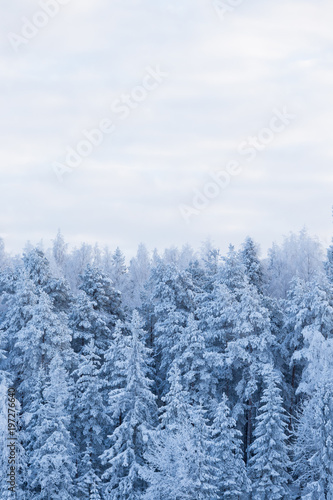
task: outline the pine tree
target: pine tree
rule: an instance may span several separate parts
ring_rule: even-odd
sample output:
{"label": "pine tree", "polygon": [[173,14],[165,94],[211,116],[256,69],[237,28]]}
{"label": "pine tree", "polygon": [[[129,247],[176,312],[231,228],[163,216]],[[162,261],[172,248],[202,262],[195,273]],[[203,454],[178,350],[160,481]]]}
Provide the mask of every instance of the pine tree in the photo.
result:
{"label": "pine tree", "polygon": [[98,244],[99,243],[96,243],[93,250],[93,260],[92,258],[93,267],[101,269],[103,268],[103,264],[102,253]]}
{"label": "pine tree", "polygon": [[291,497],[288,486],[289,480],[288,470],[290,465],[287,442],[288,438],[287,431],[287,417],[284,410],[280,386],[280,378],[271,366],[268,366],[265,376],[265,388],[261,400],[261,404],[258,415],[256,419],[257,424],[254,433],[255,439],[251,447],[252,457],[250,461],[250,471],[252,480],[253,498],[257,500],[278,500]]}
{"label": "pine tree", "polygon": [[[22,331],[27,327],[33,316],[33,311],[38,301],[34,284],[26,277],[23,269],[17,266],[15,279],[12,279],[3,296],[3,303],[5,310],[3,317],[2,326],[4,330],[1,343],[6,352],[6,360],[4,357],[0,362],[7,373],[4,372],[2,389],[9,386],[9,381],[16,389],[16,404],[15,406],[17,423],[16,428],[17,439],[16,444],[16,471],[17,499],[24,500],[27,498],[24,490],[24,486],[26,479],[26,469],[27,463],[24,439],[22,407],[29,396],[22,389],[22,384],[27,376],[24,363],[24,354],[19,346],[19,337]],[[4,411],[8,410],[3,407]]]}

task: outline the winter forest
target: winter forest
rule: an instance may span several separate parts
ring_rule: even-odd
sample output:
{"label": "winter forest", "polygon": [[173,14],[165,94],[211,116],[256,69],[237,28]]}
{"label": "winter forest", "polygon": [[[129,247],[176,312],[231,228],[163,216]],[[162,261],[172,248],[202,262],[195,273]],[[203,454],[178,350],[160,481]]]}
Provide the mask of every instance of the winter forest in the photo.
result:
{"label": "winter forest", "polygon": [[[248,236],[239,249],[231,246],[225,256],[208,241],[196,252],[188,246],[150,253],[142,243],[129,263],[119,248],[111,250],[85,244],[70,251],[60,231],[49,248],[27,244],[21,256],[8,256],[0,239],[0,385],[1,499],[12,498],[31,500],[105,499],[110,500],[333,499],[333,245],[326,251],[318,240],[304,230],[286,236],[281,244],[273,244],[266,258],[261,258],[258,244]],[[8,388],[15,388],[16,427],[15,493],[9,490]]]}

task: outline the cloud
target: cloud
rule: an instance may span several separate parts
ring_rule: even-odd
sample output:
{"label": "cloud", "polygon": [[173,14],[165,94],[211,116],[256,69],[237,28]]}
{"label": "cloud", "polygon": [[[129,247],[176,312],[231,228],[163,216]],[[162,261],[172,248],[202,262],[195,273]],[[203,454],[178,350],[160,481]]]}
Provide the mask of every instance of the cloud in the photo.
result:
{"label": "cloud", "polygon": [[[201,1],[92,0],[69,3],[28,43],[15,53],[5,35],[0,42],[0,67],[2,71],[1,132],[4,139],[0,168],[1,182],[0,212],[1,228],[10,249],[18,251],[26,240],[50,239],[60,226],[73,245],[83,236],[90,242],[99,240],[114,246],[120,244],[131,254],[140,241],[146,241],[149,247],[188,243],[197,247],[208,235],[225,248],[230,241],[240,242],[250,231],[266,248],[279,232],[297,230],[305,224],[326,242],[330,239],[332,178],[331,163],[332,52],[333,34],[331,28],[332,5],[331,1],[283,0],[277,3],[258,0],[243,3],[221,21],[209,0]],[[82,130],[93,128],[105,117],[117,120],[111,109],[112,102],[141,82],[147,67],[159,64],[170,77],[122,122],[117,122],[116,131],[59,186],[52,170],[53,162],[62,158],[68,145],[74,147],[82,137]],[[190,201],[194,187],[203,186],[209,172],[235,159],[242,160],[244,173],[232,182],[227,190],[187,227],[179,213],[178,205]],[[238,155],[238,145],[267,125],[274,109],[286,106],[297,117],[294,123],[249,165]],[[21,32],[23,16],[31,20],[40,7],[39,2],[26,3],[22,0],[14,0],[6,7],[7,15],[2,22],[3,33]]]}

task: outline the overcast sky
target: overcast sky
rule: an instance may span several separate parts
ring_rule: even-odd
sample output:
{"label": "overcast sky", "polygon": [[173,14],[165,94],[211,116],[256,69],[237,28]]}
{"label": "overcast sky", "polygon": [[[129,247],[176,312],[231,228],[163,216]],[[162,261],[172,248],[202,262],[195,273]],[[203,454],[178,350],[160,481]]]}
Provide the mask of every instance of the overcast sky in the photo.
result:
{"label": "overcast sky", "polygon": [[[264,252],[273,240],[280,241],[283,234],[301,229],[305,225],[328,246],[332,233],[332,206],[333,8],[332,0],[220,1],[219,7],[211,0],[61,0],[40,0],[12,0],[1,7],[1,158],[0,233],[10,251],[20,251],[26,240],[50,242],[59,227],[70,244],[98,241],[113,248],[119,246],[130,256],[142,240],[150,249],[189,243],[196,248],[207,236],[224,249],[230,241],[237,245],[249,234],[260,243]],[[99,126],[101,122],[110,126],[100,145],[91,147],[91,152],[61,177],[56,175],[55,165],[65,165],[67,151],[86,139],[84,133]],[[223,178],[231,163],[235,166],[229,181],[215,187],[211,176],[214,171]],[[120,109],[120,102],[132,93],[131,100]],[[48,13],[41,14],[41,5],[49,2]],[[201,198],[204,192],[209,193],[211,199]],[[249,152],[248,140],[255,144]]]}

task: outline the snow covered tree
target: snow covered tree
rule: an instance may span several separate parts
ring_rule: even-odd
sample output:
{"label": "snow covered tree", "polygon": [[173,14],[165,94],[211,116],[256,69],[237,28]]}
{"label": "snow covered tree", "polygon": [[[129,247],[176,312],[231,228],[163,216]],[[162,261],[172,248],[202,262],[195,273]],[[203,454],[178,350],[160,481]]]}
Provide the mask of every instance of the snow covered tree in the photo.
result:
{"label": "snow covered tree", "polygon": [[104,444],[106,440],[106,431],[110,424],[110,420],[107,415],[103,400],[102,393],[103,381],[100,375],[101,362],[92,339],[89,344],[85,345],[82,350],[78,360],[78,367],[74,372],[75,384],[73,410],[72,408],[75,419],[72,425],[72,432],[79,456],[78,465],[78,480],[77,478],[78,489],[88,496],[94,490],[98,491],[101,472],[100,456],[104,450]]}
{"label": "snow covered tree", "polygon": [[265,375],[265,388],[261,400],[261,404],[258,415],[256,419],[257,424],[254,433],[255,439],[251,447],[250,473],[252,480],[253,498],[256,500],[278,500],[286,498],[290,498],[288,470],[290,466],[288,451],[287,417],[283,405],[280,386],[280,378],[272,366],[268,366]]}
{"label": "snow covered tree", "polygon": [[147,500],[179,500],[206,499],[215,500],[219,498],[216,483],[217,472],[214,457],[210,456],[207,451],[211,443],[205,434],[203,437],[197,422],[194,427],[185,424],[179,428],[177,434],[166,431],[156,434],[154,442],[146,456],[148,467],[142,472],[149,486],[143,498]]}
{"label": "snow covered tree", "polygon": [[179,423],[187,420],[188,418],[189,405],[188,396],[183,390],[180,371],[177,363],[173,363],[169,371],[168,376],[169,390],[165,397],[162,398],[164,405],[161,410],[161,424],[162,428],[168,428],[171,430],[177,430]]}
{"label": "snow covered tree", "polygon": [[289,290],[292,280],[296,277],[306,282],[315,280],[323,276],[323,250],[321,245],[317,239],[310,236],[304,228],[297,234],[292,233],[285,238],[281,246],[274,244],[272,248],[269,252],[268,266],[266,276],[266,289],[269,294],[275,297],[285,299]]}
{"label": "snow covered tree", "polygon": [[232,330],[232,337],[227,346],[225,353],[225,363],[230,367],[232,375],[230,385],[233,391],[229,397],[235,400],[234,415],[239,423],[244,424],[244,444],[246,463],[248,463],[250,446],[252,441],[253,417],[254,409],[259,397],[259,387],[263,380],[265,366],[272,361],[272,347],[274,343],[274,338],[272,334],[269,314],[264,304],[261,296],[253,285],[246,284],[241,288],[235,288],[234,293],[237,298],[235,305],[235,319]]}
{"label": "snow covered tree", "polygon": [[93,257],[93,249],[91,245],[83,243],[80,248],[75,248],[66,260],[65,267],[65,277],[68,281],[70,285],[72,292],[77,293],[81,280],[81,276],[84,272],[88,265],[92,265]]}
{"label": "snow covered tree", "polygon": [[41,368],[46,368],[57,352],[61,351],[63,360],[67,368],[70,367],[73,361],[73,355],[71,347],[71,333],[67,325],[67,316],[61,313],[56,314],[53,309],[52,303],[48,295],[42,292],[39,297],[38,303],[33,307],[31,320],[18,333],[18,339],[16,345],[21,350],[20,358],[23,364],[24,370],[24,378],[21,383],[21,389],[25,394],[29,394],[29,389],[36,373]]}
{"label": "snow covered tree", "polygon": [[101,492],[103,487],[102,482],[100,478],[96,473],[93,466],[91,457],[93,454],[89,444],[89,438],[86,445],[86,450],[80,460],[79,466],[79,470],[77,484],[77,489],[82,498],[89,498],[89,500],[102,500]]}
{"label": "snow covered tree", "polygon": [[10,491],[8,491],[8,479],[7,475],[8,471],[8,408],[8,391],[10,380],[9,375],[5,370],[5,362],[6,358],[5,351],[1,349],[3,340],[2,332],[0,330],[0,490],[1,498],[6,499],[13,497]]}
{"label": "snow covered tree", "polygon": [[[38,411],[44,404],[43,393],[47,379],[50,364],[57,354],[61,353],[61,358],[67,369],[72,366],[73,356],[70,344],[71,336],[68,328],[66,315],[54,312],[51,299],[45,292],[41,292],[36,303],[28,307],[24,312],[29,314],[27,321],[16,334],[15,351],[17,358],[16,363],[19,363],[16,376],[17,397],[21,405],[20,418],[21,429],[20,433],[28,469],[31,462],[31,456],[34,445],[34,438],[38,425]],[[15,318],[21,318],[19,310]],[[27,481],[27,475],[23,478]],[[29,487],[27,483],[25,489]]]}
{"label": "snow covered tree", "polygon": [[[304,230],[285,238],[281,245],[273,245],[267,260],[260,261],[256,244],[248,237],[238,251],[232,245],[224,258],[208,241],[199,256],[188,246],[149,253],[142,244],[127,270],[124,256],[118,247],[114,253],[86,243],[70,252],[60,232],[49,250],[27,244],[23,258],[7,256],[0,238],[0,345],[6,357],[0,356],[0,445],[3,449],[6,427],[6,384],[16,387],[18,416],[17,469],[17,500],[84,498],[95,500],[193,500],[301,498],[320,500],[332,499],[333,453],[333,293],[332,289],[333,245],[329,248],[325,264],[321,245]],[[0,488],[4,486],[5,452],[0,460]],[[295,481],[290,486],[288,472]],[[254,484],[249,493],[249,478]]]}
{"label": "snow covered tree", "polygon": [[25,377],[24,368],[21,355],[22,353],[17,344],[19,332],[26,327],[32,318],[34,308],[38,302],[38,298],[35,286],[31,280],[25,276],[25,272],[21,270],[17,278],[11,293],[5,293],[2,298],[5,309],[1,326],[4,332],[3,337],[4,346],[8,353],[8,360],[7,364],[15,384],[20,384]]}
{"label": "snow covered tree", "polygon": [[192,477],[188,474],[189,464],[189,459],[192,455],[193,451],[189,429],[184,426],[176,433],[172,433],[165,430],[154,435],[153,439],[153,443],[145,456],[148,465],[143,470],[142,474],[149,486],[143,497],[146,500],[192,500]]}
{"label": "snow covered tree", "polygon": [[326,338],[331,337],[333,332],[333,304],[331,292],[325,284],[320,284],[316,281],[312,282],[308,282],[295,278],[292,282],[285,307],[284,334],[285,337],[283,345],[286,369],[284,373],[285,385],[289,387],[288,396],[289,411],[292,417],[296,416],[297,405],[299,398],[296,393],[302,378],[302,372],[305,365],[305,358],[301,353],[304,346],[304,333],[308,327],[314,328],[314,330],[319,332]]}
{"label": "snow covered tree", "polygon": [[141,307],[142,303],[143,295],[145,290],[144,287],[147,282],[149,278],[151,267],[150,259],[149,254],[146,248],[143,244],[140,244],[138,248],[136,256],[130,261],[129,272],[129,277],[128,277],[131,290],[131,305],[133,308],[137,308]]}
{"label": "snow covered tree", "polygon": [[333,336],[326,337],[315,324],[303,328],[302,332],[304,339],[304,347],[293,355],[297,359],[303,359],[304,365],[302,376],[297,392],[306,396],[302,406],[296,433],[297,438],[294,453],[294,471],[297,482],[300,486],[304,497],[319,500],[333,497],[333,386],[332,382],[333,370]]}
{"label": "snow covered tree", "polygon": [[92,316],[91,306],[86,299],[80,299],[78,306],[80,310],[81,318],[77,309],[75,322],[82,325],[78,327],[84,329],[86,324],[90,323],[94,332],[95,344],[99,353],[102,357],[102,363],[104,354],[109,347],[110,340],[112,332],[118,319],[122,319],[124,315],[121,306],[121,297],[120,293],[114,289],[112,282],[103,272],[96,268],[88,266],[82,276],[80,288],[88,297],[96,314]]}
{"label": "snow covered tree", "polygon": [[203,244],[201,250],[201,259],[208,279],[207,282],[214,282],[219,271],[220,267],[220,259],[221,261],[220,251],[212,245],[211,241],[207,240]]}
{"label": "snow covered tree", "polygon": [[178,340],[171,349],[171,353],[174,359],[173,364],[176,364],[177,368],[180,372],[181,376],[183,390],[188,394],[189,402],[204,405],[207,409],[216,393],[217,389],[214,383],[214,379],[211,378],[209,367],[209,354],[206,350],[204,334],[199,328],[198,322],[192,313],[187,318],[186,326],[181,330],[181,334]]}
{"label": "snow covered tree", "polygon": [[70,397],[70,391],[67,372],[58,353],[57,352],[49,364],[49,374],[46,378],[46,383],[42,392],[42,397],[40,403],[35,409],[35,424],[31,430],[30,438],[32,442],[28,478],[29,490],[31,494],[30,498],[36,500],[47,500],[51,498],[55,500],[70,500],[76,497],[74,485],[74,479],[76,474],[75,457],[75,450],[70,433],[70,416],[68,412]]}
{"label": "snow covered tree", "polygon": [[115,347],[118,351],[118,358],[115,366],[114,385],[109,394],[109,406],[108,411],[112,420],[110,439],[112,445],[102,453],[102,462],[107,468],[103,476],[105,482],[105,495],[111,500],[134,500],[140,498],[145,489],[146,484],[141,475],[141,470],[145,462],[144,455],[149,445],[149,432],[155,425],[157,411],[154,394],[152,392],[151,367],[151,352],[144,344],[145,333],[142,328],[142,321],[138,313],[134,311],[131,322],[126,327],[129,334],[118,335],[116,340],[121,344]]}
{"label": "snow covered tree", "polygon": [[48,294],[52,300],[55,308],[60,311],[68,312],[71,301],[71,294],[69,285],[64,277],[56,277],[52,275],[50,264],[43,251],[37,248],[32,248],[23,255],[23,262],[26,276],[34,283],[36,289],[36,293],[44,292]]}
{"label": "snow covered tree", "polygon": [[100,270],[89,265],[85,270],[81,277],[82,282],[79,289],[83,290],[94,303],[95,310],[103,311],[109,316],[109,320],[113,325],[120,316],[121,318],[121,294],[117,291],[115,289],[111,280]]}
{"label": "snow covered tree", "polygon": [[111,265],[111,269],[109,270],[109,274],[115,288],[116,289],[122,291],[125,285],[125,280],[127,272],[127,266],[126,268],[125,258],[118,246],[112,255]]}
{"label": "snow covered tree", "polygon": [[6,269],[11,264],[11,260],[9,256],[6,252],[5,249],[5,244],[3,239],[1,237],[0,240],[0,271]]}
{"label": "snow covered tree", "polygon": [[93,339],[99,355],[104,356],[106,346],[108,346],[112,335],[112,331],[108,325],[108,316],[102,311],[95,310],[95,304],[84,291],[80,291],[75,300],[69,317],[69,325],[71,329],[73,338],[72,345],[75,352],[79,354],[88,343]]}
{"label": "snow covered tree", "polygon": [[250,283],[256,287],[260,293],[262,292],[263,282],[263,272],[261,263],[258,256],[258,247],[250,237],[247,237],[243,245],[242,249],[240,253],[241,260],[243,263]]}
{"label": "snow covered tree", "polygon": [[243,457],[241,433],[236,427],[236,422],[231,416],[226,395],[223,395],[221,402],[218,405],[214,413],[213,428],[213,445],[214,453],[217,459],[218,479],[217,483],[218,485],[220,498],[227,499],[238,499],[243,498],[250,490],[250,482],[248,479]]}
{"label": "snow covered tree", "polygon": [[216,281],[213,285],[211,291],[202,293],[198,297],[198,307],[196,311],[196,315],[200,328],[204,335],[205,345],[205,356],[207,368],[210,372],[209,379],[212,393],[216,399],[220,400],[224,391],[229,394],[231,388],[229,383],[232,379],[232,367],[226,363],[225,356],[226,350],[230,341],[234,340],[234,330],[237,320],[238,303],[234,295],[227,286]]}
{"label": "snow covered tree", "polygon": [[179,255],[178,262],[178,266],[181,272],[182,271],[188,269],[188,268],[192,262],[196,260],[197,258],[196,254],[191,246],[187,244],[185,244],[182,248]]}
{"label": "snow covered tree", "polygon": [[223,262],[221,267],[218,273],[218,281],[222,283],[228,287],[235,295],[237,297],[240,290],[249,283],[249,279],[246,273],[246,268],[239,254],[235,249],[233,245],[230,245],[227,255],[223,258]]}
{"label": "snow covered tree", "polygon": [[162,409],[160,429],[152,434],[152,444],[145,456],[148,464],[143,470],[143,475],[149,484],[145,498],[150,500],[159,498],[168,500],[173,498],[178,499],[202,499],[206,498],[217,499],[217,483],[218,473],[216,465],[218,461],[213,452],[212,434],[207,419],[205,409],[200,405],[194,403],[187,391],[183,388],[181,373],[175,360],[169,372],[169,381],[170,389],[168,393],[163,399],[166,405]]}
{"label": "snow covered tree", "polygon": [[60,230],[58,230],[58,232],[54,241],[53,242],[52,254],[55,262],[59,269],[63,271],[64,269],[67,253],[68,246],[65,242],[64,238]]}
{"label": "snow covered tree", "polygon": [[310,398],[306,400],[300,416],[296,434],[297,438],[294,450],[294,472],[297,484],[299,484],[302,494],[302,498],[307,498],[315,500],[321,500],[333,498],[333,386],[331,381],[325,380]]}
{"label": "snow covered tree", "polygon": [[103,262],[102,253],[98,244],[99,243],[96,243],[93,250],[93,256],[92,261],[93,267],[102,269],[103,267]]}
{"label": "snow covered tree", "polygon": [[38,248],[31,248],[24,253],[23,258],[24,267],[26,271],[28,278],[32,280],[36,287],[44,287],[49,279],[50,277],[50,268],[49,263],[43,251]]}
{"label": "snow covered tree", "polygon": [[189,437],[187,452],[188,450],[187,464],[188,466],[186,471],[188,479],[191,484],[187,494],[190,494],[189,498],[195,498],[199,500],[203,500],[209,498],[213,500],[218,498],[217,474],[217,462],[212,450],[212,443],[211,430],[208,424],[208,420],[206,414],[206,410],[200,405],[193,408],[190,414],[190,419],[185,423],[183,428],[185,433],[187,432]]}
{"label": "snow covered tree", "polygon": [[303,368],[300,382],[297,389],[297,393],[305,394],[308,396],[312,396],[325,380],[329,380],[333,372],[333,338],[330,336],[329,338],[325,337],[318,327],[314,324],[305,327],[302,332],[304,340],[303,348],[300,350],[295,352],[293,358],[296,360],[302,360]]}
{"label": "snow covered tree", "polygon": [[160,263],[152,269],[150,279],[147,285],[147,289],[150,290],[145,299],[142,309],[147,331],[149,335],[148,341],[154,353],[154,357],[156,364],[157,388],[159,398],[166,393],[167,389],[166,379],[168,370],[174,358],[175,353],[174,348],[178,343],[183,329],[186,325],[187,318],[190,312],[195,311],[195,296],[194,285],[190,274],[186,271],[180,272],[175,265]]}
{"label": "snow covered tree", "polygon": [[333,283],[333,244],[328,248],[327,253],[327,259],[325,263],[325,268],[327,276],[328,279],[330,283]]}

